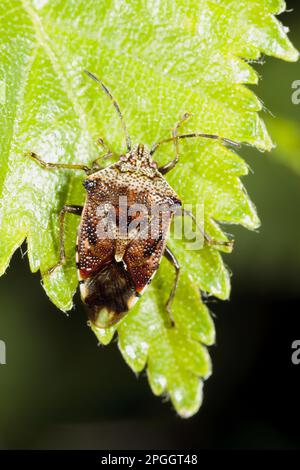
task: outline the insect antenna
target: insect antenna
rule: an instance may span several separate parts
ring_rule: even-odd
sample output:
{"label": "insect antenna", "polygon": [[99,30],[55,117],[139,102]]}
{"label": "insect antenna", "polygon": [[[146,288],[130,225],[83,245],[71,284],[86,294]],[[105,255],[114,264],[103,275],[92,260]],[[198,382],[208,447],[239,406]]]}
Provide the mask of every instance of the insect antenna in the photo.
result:
{"label": "insect antenna", "polygon": [[87,70],[84,70],[87,76],[88,76],[100,85],[106,94],[108,95],[120,118],[126,140],[127,150],[130,151],[132,146],[131,139],[128,132],[124,119],[119,106],[117,102],[109,90],[104,84],[104,83],[99,80],[96,76]]}
{"label": "insect antenna", "polygon": [[212,134],[196,133],[192,133],[190,134],[186,134],[176,135],[165,139],[152,145],[150,152],[150,155],[153,155],[156,150],[157,150],[159,146],[165,143],[176,141],[179,139],[192,138],[199,137],[213,139],[217,140],[223,143],[226,143],[233,146],[240,147],[241,147],[241,144],[239,143],[226,138],[223,138],[217,135]]}

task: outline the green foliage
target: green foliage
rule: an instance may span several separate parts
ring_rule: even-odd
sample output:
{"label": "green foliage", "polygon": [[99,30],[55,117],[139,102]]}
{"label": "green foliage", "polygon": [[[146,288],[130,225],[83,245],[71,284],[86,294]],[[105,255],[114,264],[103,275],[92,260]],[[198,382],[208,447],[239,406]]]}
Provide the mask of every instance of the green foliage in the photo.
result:
{"label": "green foliage", "polygon": [[[0,65],[1,144],[0,177],[0,271],[4,273],[15,250],[27,239],[30,270],[44,272],[58,260],[58,212],[65,203],[82,204],[84,197],[80,172],[44,170],[23,155],[31,149],[48,161],[89,164],[97,155],[95,141],[100,135],[118,155],[125,149],[120,124],[109,101],[83,73],[83,68],[94,72],[109,86],[122,108],[133,141],[148,144],[169,135],[172,127],[186,111],[194,115],[184,126],[184,131],[199,131],[213,133],[267,150],[273,146],[258,112],[263,108],[256,96],[244,84],[257,84],[258,76],[246,59],[256,59],[263,53],[292,61],[299,57],[286,36],[286,31],[273,15],[286,9],[282,0],[192,0],[188,2],[181,0],[114,0],[3,0],[0,5],[1,60]],[[206,247],[198,251],[186,251],[183,243],[172,239],[170,243],[182,266],[180,283],[173,307],[176,329],[167,329],[164,306],[174,275],[167,262],[163,261],[153,284],[136,306],[118,326],[119,348],[128,365],[137,372],[146,367],[151,388],[155,394],[168,394],[179,414],[186,418],[198,411],[202,398],[202,379],[209,376],[211,368],[206,346],[214,343],[214,327],[207,308],[200,299],[199,288],[222,299],[228,299],[230,288],[229,276],[217,249]],[[181,162],[167,179],[185,203],[205,205],[205,229],[214,238],[227,239],[215,221],[239,224],[254,230],[259,224],[258,216],[239,178],[248,172],[247,165],[232,151],[215,142],[195,140],[181,143]],[[67,226],[67,265],[42,279],[49,298],[62,310],[70,310],[77,285],[74,255],[77,219],[70,215]],[[100,342],[108,344],[115,330],[93,329]],[[156,154],[160,163],[167,161],[173,152],[171,144]]]}

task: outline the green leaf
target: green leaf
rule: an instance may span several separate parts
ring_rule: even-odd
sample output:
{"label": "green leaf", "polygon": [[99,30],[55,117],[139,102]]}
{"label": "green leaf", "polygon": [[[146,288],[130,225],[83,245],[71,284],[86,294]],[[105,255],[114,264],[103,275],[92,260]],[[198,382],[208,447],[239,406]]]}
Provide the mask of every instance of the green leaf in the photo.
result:
{"label": "green leaf", "polygon": [[[122,109],[133,141],[149,144],[170,135],[170,130],[186,111],[194,115],[182,128],[184,132],[198,131],[216,134],[266,150],[271,149],[272,143],[258,112],[263,108],[255,94],[243,85],[257,83],[258,77],[248,62],[264,53],[290,61],[297,60],[298,54],[287,38],[286,31],[274,16],[285,9],[285,2],[277,0],[216,0],[212,1],[150,0],[143,2],[132,0],[77,0],[3,0],[0,5],[1,62],[0,68],[1,144],[0,177],[0,272],[4,273],[15,250],[26,239],[31,270],[44,272],[58,260],[58,213],[64,204],[83,204],[84,198],[80,171],[44,170],[25,156],[26,151],[34,151],[50,162],[91,163],[99,154],[94,142],[100,135],[118,155],[125,149],[121,127],[111,103],[82,72],[87,69],[97,74],[110,88]],[[228,298],[230,290],[229,274],[216,247],[187,251],[184,242],[173,239],[169,241],[182,266],[179,288],[173,306],[176,328],[168,329],[165,303],[175,273],[164,260],[153,284],[135,307],[118,326],[119,348],[129,366],[137,372],[146,367],[151,388],[155,394],[168,394],[180,416],[189,417],[198,410],[202,399],[202,380],[209,376],[211,368],[206,346],[214,343],[214,327],[206,305],[201,302],[199,288],[222,299]],[[181,160],[168,179],[185,204],[203,205],[206,230],[210,236],[219,240],[227,240],[218,222],[240,224],[253,230],[260,224],[255,210],[239,178],[249,173],[247,166],[237,154],[216,142],[195,139],[180,143]],[[50,276],[43,276],[43,285],[50,299],[62,310],[70,310],[77,285],[74,248],[78,223],[75,216],[69,216],[66,231],[67,265]],[[107,345],[114,335],[114,329],[100,330],[92,326],[100,342]],[[168,161],[174,150],[171,144],[160,148],[157,157],[160,163]]]}

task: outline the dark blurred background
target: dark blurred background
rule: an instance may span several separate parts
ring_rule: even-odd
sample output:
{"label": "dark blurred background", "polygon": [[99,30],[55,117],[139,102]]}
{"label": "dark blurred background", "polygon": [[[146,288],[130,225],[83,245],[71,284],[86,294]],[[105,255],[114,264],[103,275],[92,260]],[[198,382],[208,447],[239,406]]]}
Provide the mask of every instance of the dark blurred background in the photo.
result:
{"label": "dark blurred background", "polygon": [[[107,347],[97,347],[95,338],[86,325],[85,313],[77,296],[75,309],[68,319],[51,304],[40,285],[39,275],[30,275],[27,259],[17,252],[6,275],[0,281],[0,338],[7,343],[7,365],[0,367],[0,448],[124,449],[229,448],[300,448],[300,367],[291,363],[291,343],[300,336],[300,174],[278,160],[278,153],[264,154],[246,148],[242,153],[254,172],[243,180],[263,222],[258,234],[237,227],[229,228],[237,240],[233,255],[227,256],[226,261],[233,272],[231,301],[208,304],[215,314],[218,344],[210,349],[215,372],[205,385],[204,405],[196,417],[186,420],[177,417],[171,405],[152,395],[144,374],[137,378],[125,364],[115,343]],[[300,65],[267,58],[265,65],[253,64],[263,78],[254,90],[277,118],[293,120],[300,127],[300,105],[291,104],[292,82],[300,78]],[[281,16],[281,21],[291,29],[290,38],[300,50],[300,8],[295,1],[288,1],[288,7],[296,10]],[[273,118],[266,114],[271,130]]]}

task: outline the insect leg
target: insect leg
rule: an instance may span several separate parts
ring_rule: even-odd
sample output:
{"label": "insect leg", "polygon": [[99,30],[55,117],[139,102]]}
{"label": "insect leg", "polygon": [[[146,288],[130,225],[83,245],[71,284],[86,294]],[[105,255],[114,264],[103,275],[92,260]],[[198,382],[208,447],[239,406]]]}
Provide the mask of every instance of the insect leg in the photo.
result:
{"label": "insect leg", "polygon": [[66,213],[70,213],[76,215],[81,215],[83,208],[82,206],[72,205],[66,205],[61,209],[59,217],[60,229],[60,254],[59,261],[46,272],[50,275],[57,267],[62,266],[65,262],[66,260],[64,242],[64,233],[65,217]]}
{"label": "insect leg", "polygon": [[67,169],[82,170],[88,173],[90,172],[90,168],[86,166],[81,164],[55,163],[46,162],[34,152],[28,152],[26,155],[28,156],[37,163],[43,167],[49,169],[49,168],[58,169]]}
{"label": "insect leg", "polygon": [[164,255],[169,262],[174,266],[175,270],[175,278],[174,283],[167,302],[166,305],[166,309],[170,317],[171,321],[171,325],[174,326],[174,320],[171,309],[172,303],[178,286],[180,270],[180,266],[178,261],[175,256],[172,252],[168,247],[166,247],[164,253]]}
{"label": "insect leg", "polygon": [[201,233],[205,241],[209,246],[213,246],[217,245],[222,246],[232,247],[234,242],[233,240],[227,241],[221,240],[223,241],[219,241],[212,238],[208,234],[204,229],[204,228],[199,225],[194,214],[192,212],[180,207],[180,208],[176,213],[175,215],[180,215],[187,216],[191,217],[200,233]]}
{"label": "insect leg", "polygon": [[104,168],[98,162],[98,160],[102,159],[103,160],[111,157],[112,155],[113,157],[113,153],[105,143],[101,137],[99,137],[96,142],[99,146],[104,149],[105,153],[105,154],[99,156],[94,160],[92,162],[91,167],[90,174],[96,171],[98,171]]}
{"label": "insect leg", "polygon": [[164,175],[174,168],[177,163],[178,163],[179,159],[179,148],[177,136],[177,131],[180,125],[185,121],[192,115],[188,113],[185,113],[181,119],[175,126],[172,132],[172,135],[174,139],[175,154],[175,158],[173,160],[159,168],[160,173]]}
{"label": "insect leg", "polygon": [[105,152],[105,156],[112,155],[113,153],[105,143],[103,139],[100,137],[98,138],[96,143],[103,148]]}

